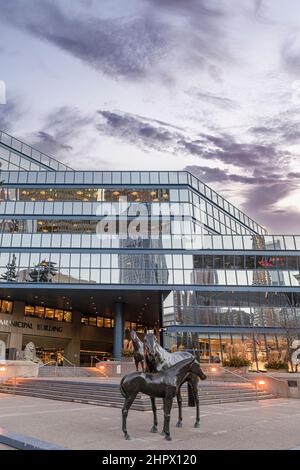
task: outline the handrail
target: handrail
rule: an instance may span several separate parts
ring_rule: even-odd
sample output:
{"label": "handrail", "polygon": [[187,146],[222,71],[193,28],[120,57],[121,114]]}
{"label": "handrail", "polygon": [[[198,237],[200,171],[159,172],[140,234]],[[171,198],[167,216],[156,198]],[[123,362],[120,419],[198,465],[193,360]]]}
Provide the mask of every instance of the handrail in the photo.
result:
{"label": "handrail", "polygon": [[56,365],[56,361],[54,360],[50,360],[49,362],[40,364],[38,367],[39,368],[41,368],[47,366],[48,364],[55,363]]}
{"label": "handrail", "polygon": [[103,359],[100,359],[96,356],[91,356],[91,367],[93,367],[93,360],[96,360],[98,362],[105,362],[101,360]]}
{"label": "handrail", "polygon": [[[61,359],[63,359],[63,362],[66,362],[71,365],[74,369],[74,374],[76,377],[76,371],[77,369],[75,364],[71,362],[71,361],[61,354],[60,355]],[[58,366],[58,361],[56,361],[55,376],[57,376]]]}
{"label": "handrail", "polygon": [[280,379],[276,377],[273,377],[275,376],[268,374],[270,373],[264,373],[264,377],[269,377],[275,380],[280,382],[284,382],[284,379]]}
{"label": "handrail", "polygon": [[63,360],[64,361],[65,361],[72,366],[76,366],[75,367],[77,366],[65,357],[62,355],[60,355]]}
{"label": "handrail", "polygon": [[[228,372],[233,375],[243,379],[245,382],[254,384],[255,385],[256,395],[256,399],[258,402],[258,393],[257,384],[256,380],[253,380],[242,375],[232,371],[225,367],[220,365],[218,365],[219,368],[224,370],[224,371]],[[212,375],[210,370],[211,381],[212,383]]]}

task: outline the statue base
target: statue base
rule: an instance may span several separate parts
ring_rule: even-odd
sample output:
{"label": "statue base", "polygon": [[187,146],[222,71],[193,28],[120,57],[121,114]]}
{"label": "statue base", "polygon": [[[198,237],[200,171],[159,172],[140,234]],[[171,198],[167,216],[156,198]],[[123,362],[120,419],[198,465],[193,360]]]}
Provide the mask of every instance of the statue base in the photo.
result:
{"label": "statue base", "polygon": [[12,379],[20,377],[28,378],[29,377],[37,377],[39,372],[39,364],[30,361],[20,360],[7,360],[5,361],[1,361],[0,366],[0,383]]}

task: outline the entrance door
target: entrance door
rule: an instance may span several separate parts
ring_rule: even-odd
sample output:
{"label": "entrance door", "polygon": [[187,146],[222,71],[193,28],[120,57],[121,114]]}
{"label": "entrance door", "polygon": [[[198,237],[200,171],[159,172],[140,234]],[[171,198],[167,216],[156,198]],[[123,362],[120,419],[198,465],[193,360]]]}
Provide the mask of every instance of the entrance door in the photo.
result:
{"label": "entrance door", "polygon": [[57,361],[58,365],[63,365],[63,361],[64,351],[63,349],[59,349],[53,348],[54,349],[37,348],[36,350],[37,356],[40,360],[41,359],[44,364],[53,363],[53,364]]}

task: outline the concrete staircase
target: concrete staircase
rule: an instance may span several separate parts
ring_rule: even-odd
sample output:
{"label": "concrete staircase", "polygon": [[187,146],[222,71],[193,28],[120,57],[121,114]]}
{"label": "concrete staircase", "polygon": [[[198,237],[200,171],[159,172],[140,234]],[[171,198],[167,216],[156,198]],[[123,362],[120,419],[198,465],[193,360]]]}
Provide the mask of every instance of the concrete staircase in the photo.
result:
{"label": "concrete staircase", "polygon": [[45,367],[40,367],[39,372],[39,377],[101,377],[102,375],[100,371],[95,367],[77,367],[75,368],[71,366],[62,366],[58,367],[52,366],[43,366]]}
{"label": "concrete staircase", "polygon": [[[118,383],[84,381],[52,379],[38,379],[40,378],[28,379],[18,379],[16,385],[12,382],[8,382],[0,385],[0,392],[26,396],[73,402],[102,406],[121,408],[123,406],[124,400],[120,392]],[[264,391],[260,391],[256,392],[254,385],[247,383],[240,383],[202,382],[199,388],[200,405],[250,401],[276,398]],[[131,409],[146,411],[151,410],[151,405],[149,397],[142,395],[138,395]],[[183,406],[187,406],[187,389],[185,384],[182,389],[183,401]],[[157,399],[157,408],[162,409],[162,401]],[[177,406],[176,399],[173,406]]]}

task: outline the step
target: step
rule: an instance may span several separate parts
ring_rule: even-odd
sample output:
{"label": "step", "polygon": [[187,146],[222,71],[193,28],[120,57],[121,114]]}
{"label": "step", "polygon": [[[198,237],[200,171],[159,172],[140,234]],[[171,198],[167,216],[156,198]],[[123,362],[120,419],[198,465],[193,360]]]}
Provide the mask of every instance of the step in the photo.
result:
{"label": "step", "polygon": [[[62,380],[42,378],[19,378],[15,386],[12,380],[0,386],[0,392],[55,400],[73,402],[101,406],[123,408],[124,399],[120,392],[118,379],[117,383],[108,382],[71,380]],[[229,403],[269,399],[275,397],[265,391],[256,391],[254,384],[247,382],[223,382],[219,381],[199,382],[198,392],[199,394],[200,405]],[[144,411],[151,410],[151,406],[150,397],[139,393],[131,409]],[[187,385],[183,386],[182,391],[183,406],[188,407],[188,400]],[[162,399],[157,399],[157,408],[162,409]],[[177,407],[177,400],[174,400],[174,407]]]}
{"label": "step", "polygon": [[[77,398],[66,396],[60,396],[56,395],[51,397],[47,394],[20,391],[16,390],[15,395],[29,396],[39,398],[51,399],[61,401],[65,401],[77,403],[95,405],[100,406],[122,408],[124,401],[124,399],[116,401],[92,400],[85,398]],[[251,396],[228,398],[214,398],[212,397],[205,400],[200,400],[200,406],[205,405],[214,404],[231,403],[249,401],[255,401],[257,398],[255,394]],[[151,410],[151,406],[150,401],[148,403],[137,399],[133,404],[132,409],[136,410],[147,411]],[[259,395],[259,400],[270,399],[275,398],[270,394]],[[157,400],[157,408],[161,409],[163,405],[161,401]],[[173,405],[176,409],[177,405],[176,400],[175,399]],[[13,393],[11,390],[10,393]]]}
{"label": "step", "polygon": [[[68,390],[61,390],[59,389],[55,390],[42,388],[38,388],[32,387],[33,388],[19,386],[15,390],[12,385],[7,387],[3,387],[1,391],[5,393],[6,392],[13,392],[16,390],[19,392],[40,394],[47,395],[50,397],[55,396],[59,396],[63,397],[65,396],[82,398],[89,399],[97,399],[108,400],[113,401],[123,399],[121,393],[98,393],[96,392],[92,393],[88,393],[84,390],[73,391],[72,389]],[[199,398],[203,400],[211,397],[214,398],[222,397],[227,398],[237,397],[236,398],[249,396],[256,395],[256,390],[249,390],[247,391],[235,391],[224,393],[221,391],[218,393],[214,392],[208,393],[199,392]],[[257,394],[258,396],[262,396],[266,393],[262,391],[258,391]],[[182,397],[184,402],[187,401],[187,396],[185,393]],[[142,398],[143,400],[144,395],[136,397],[139,399]]]}
{"label": "step", "polygon": [[[0,389],[3,392],[16,390],[31,393],[29,392],[48,394],[49,396],[58,395],[63,396],[65,395],[83,397],[98,398],[111,400],[120,398],[121,397],[123,398],[120,392],[116,390],[112,392],[113,391],[93,391],[82,389],[68,389],[36,387],[24,387],[20,385],[16,387],[16,389],[12,386],[4,386]],[[230,390],[222,391],[224,390],[216,391],[199,391],[198,394],[200,398],[204,399],[208,397],[235,397],[246,396],[254,394],[256,395],[256,389],[250,390]],[[187,393],[182,393],[182,397],[185,402],[188,398]],[[262,395],[265,393],[262,391],[257,391],[258,396]]]}
{"label": "step", "polygon": [[[119,385],[117,384],[108,384],[105,386],[97,384],[91,386],[90,384],[75,383],[75,384],[63,382],[64,383],[56,382],[27,382],[23,381],[17,383],[16,387],[24,389],[44,390],[66,392],[72,391],[73,392],[79,392],[93,394],[99,394],[113,396],[111,395],[120,394]],[[198,390],[199,394],[206,395],[204,394],[219,393],[225,394],[232,393],[236,393],[255,392],[255,388],[253,386],[247,387],[215,387],[207,386],[205,387],[199,387]],[[10,383],[2,384],[2,387],[14,387],[14,384]],[[182,396],[187,395],[187,390],[186,387],[182,389]]]}
{"label": "step", "polygon": [[[42,390],[46,392],[53,393],[57,392],[62,393],[68,393],[72,390],[72,393],[81,393],[93,395],[98,395],[111,397],[114,396],[121,396],[120,390],[116,389],[89,389],[82,387],[62,387],[44,386],[40,385],[35,386],[23,385],[21,384],[16,386],[19,390],[32,390],[37,391]],[[244,394],[251,393],[256,393],[255,388],[247,389],[230,389],[226,390],[220,389],[207,390],[199,389],[198,392],[199,396],[203,396],[215,394],[216,395]],[[2,389],[9,388],[14,388],[14,385],[2,385]],[[183,397],[187,397],[187,392],[183,389],[182,394]],[[264,392],[258,391],[259,394]]]}
{"label": "step", "polygon": [[[61,384],[89,386],[118,387],[120,382],[113,383],[115,382],[94,382],[90,381],[86,382],[82,381],[70,380],[45,379],[33,378],[18,378],[17,381],[19,383],[44,383]],[[213,384],[209,382],[199,382],[199,388],[214,387],[220,387],[224,388],[226,387],[230,387],[234,388],[238,386],[242,388],[253,387],[253,384],[248,382],[229,383],[217,382]]]}
{"label": "step", "polygon": [[[18,379],[16,386],[31,387],[36,387],[68,389],[73,388],[74,390],[78,389],[82,389],[94,391],[101,390],[106,391],[119,390],[119,384],[109,384],[93,383],[95,384],[80,382],[70,382],[48,381],[19,381]],[[247,386],[223,386],[225,387],[207,385],[198,387],[198,391],[227,390],[239,390],[243,391],[250,390],[254,390],[255,386],[251,385]],[[187,387],[183,385],[182,390],[183,392],[187,392]],[[12,382],[7,382],[5,383],[12,386],[15,384]]]}

